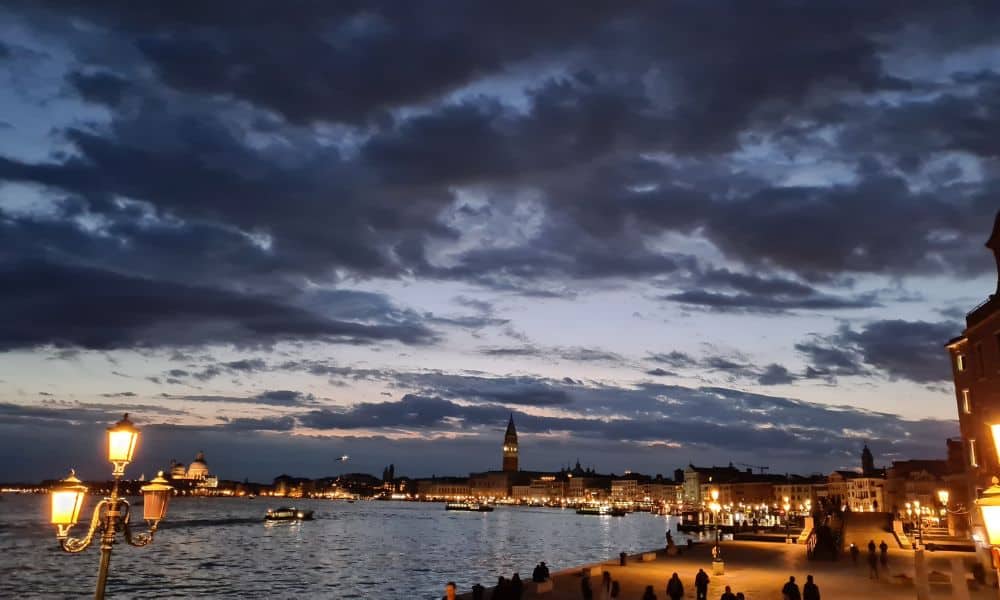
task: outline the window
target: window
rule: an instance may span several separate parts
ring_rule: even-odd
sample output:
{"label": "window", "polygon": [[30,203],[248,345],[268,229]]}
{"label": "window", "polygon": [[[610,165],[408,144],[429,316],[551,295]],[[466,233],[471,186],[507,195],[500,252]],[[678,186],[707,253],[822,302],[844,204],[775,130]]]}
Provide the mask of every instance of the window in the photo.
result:
{"label": "window", "polygon": [[957,354],[956,359],[957,370],[960,372],[964,372],[966,368],[965,359],[964,354]]}
{"label": "window", "polygon": [[969,389],[962,389],[962,412],[966,414],[971,414],[972,410],[971,399],[971,394]]}
{"label": "window", "polygon": [[969,462],[970,466],[974,467],[978,467],[978,464],[976,448],[976,439],[969,439]]}

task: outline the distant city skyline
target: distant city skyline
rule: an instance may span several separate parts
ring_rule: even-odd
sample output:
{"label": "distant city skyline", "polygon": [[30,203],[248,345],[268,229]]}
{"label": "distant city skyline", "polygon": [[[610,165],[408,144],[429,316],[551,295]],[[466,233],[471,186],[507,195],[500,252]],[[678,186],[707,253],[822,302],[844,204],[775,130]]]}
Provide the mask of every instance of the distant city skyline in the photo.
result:
{"label": "distant city skyline", "polygon": [[963,316],[997,288],[992,255],[983,247],[1000,204],[1000,134],[997,6],[872,6],[820,0],[806,4],[733,3],[724,10],[701,3],[551,7],[544,19],[534,6],[471,2],[459,6],[257,6],[208,10],[91,3],[64,7],[14,2],[0,16],[0,454],[23,458],[0,463],[0,481],[53,478],[76,466],[84,477],[100,476],[102,429],[128,411],[143,432],[134,471],[147,473],[203,449],[222,478],[263,480],[284,472],[313,478],[351,471],[378,473],[387,463],[412,476],[501,468],[496,446],[511,412],[517,424],[521,469],[554,470],[577,458],[604,471],[665,473],[688,464],[766,463],[775,472],[825,472],[851,465],[865,440],[881,460],[945,457],[945,439],[959,434],[946,342],[964,329]]}

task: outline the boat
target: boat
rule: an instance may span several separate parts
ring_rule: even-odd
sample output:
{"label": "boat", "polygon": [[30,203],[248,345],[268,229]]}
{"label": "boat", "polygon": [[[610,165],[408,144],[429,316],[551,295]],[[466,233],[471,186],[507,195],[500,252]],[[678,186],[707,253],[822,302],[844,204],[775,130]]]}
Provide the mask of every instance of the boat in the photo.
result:
{"label": "boat", "polygon": [[589,506],[582,506],[577,509],[576,513],[582,515],[610,515],[612,511],[611,507],[604,505],[591,505]]}
{"label": "boat", "polygon": [[619,517],[624,516],[629,512],[623,508],[615,507],[610,510],[609,515]]}
{"label": "boat", "polygon": [[300,521],[313,519],[313,511],[309,510],[297,509],[293,507],[284,507],[275,509],[268,509],[265,515],[265,521]]}
{"label": "boat", "polygon": [[445,509],[452,511],[486,512],[493,512],[494,508],[488,504],[484,504],[463,502],[452,502],[446,504]]}

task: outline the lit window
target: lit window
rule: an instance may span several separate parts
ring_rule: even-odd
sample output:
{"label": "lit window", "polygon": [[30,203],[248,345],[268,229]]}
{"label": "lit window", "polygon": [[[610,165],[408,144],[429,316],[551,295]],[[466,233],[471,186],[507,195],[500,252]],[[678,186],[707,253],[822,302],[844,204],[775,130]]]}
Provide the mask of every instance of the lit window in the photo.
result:
{"label": "lit window", "polygon": [[970,390],[966,389],[962,389],[962,409],[965,414],[971,414],[972,411]]}
{"label": "lit window", "polygon": [[976,448],[976,439],[969,439],[969,462],[970,466],[974,467],[978,467],[978,464]]}
{"label": "lit window", "polygon": [[956,358],[957,370],[960,372],[964,372],[966,368],[965,361],[965,356],[962,354],[958,354]]}

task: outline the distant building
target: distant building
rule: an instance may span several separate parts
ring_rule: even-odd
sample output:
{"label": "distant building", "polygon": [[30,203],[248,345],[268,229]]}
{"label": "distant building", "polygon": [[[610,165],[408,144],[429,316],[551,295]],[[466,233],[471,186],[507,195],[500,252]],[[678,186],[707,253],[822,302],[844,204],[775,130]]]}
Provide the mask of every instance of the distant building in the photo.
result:
{"label": "distant building", "polygon": [[173,460],[169,470],[170,478],[176,482],[186,482],[197,488],[214,488],[218,487],[218,477],[211,475],[208,468],[207,461],[203,452],[199,451],[196,456],[194,461],[185,468],[184,464]]}
{"label": "distant building", "polygon": [[886,495],[886,483],[885,469],[877,469],[874,465],[874,457],[866,443],[861,454],[861,471],[839,470],[835,471],[828,476],[826,492],[827,496],[834,504],[856,512],[891,512],[891,506],[887,506]]}
{"label": "distant building", "polygon": [[954,503],[953,508],[967,509],[973,527],[982,527],[980,514],[971,505],[984,489],[990,486],[992,477],[1000,474],[1000,463],[996,454],[991,426],[1000,423],[1000,213],[997,214],[992,233],[985,246],[993,252],[998,271],[997,290],[966,315],[966,327],[961,335],[948,342],[946,346],[950,356],[961,436],[963,444],[966,479],[965,492],[957,501],[965,504],[961,507]]}
{"label": "distant building", "polygon": [[502,468],[503,472],[516,472],[519,470],[518,449],[518,440],[512,413],[509,420],[504,438]]}

